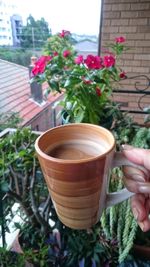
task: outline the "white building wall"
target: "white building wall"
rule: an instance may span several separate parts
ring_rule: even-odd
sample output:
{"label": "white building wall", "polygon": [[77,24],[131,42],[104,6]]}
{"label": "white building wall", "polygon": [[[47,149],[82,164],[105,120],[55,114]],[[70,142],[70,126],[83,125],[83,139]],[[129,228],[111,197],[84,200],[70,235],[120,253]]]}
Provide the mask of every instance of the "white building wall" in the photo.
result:
{"label": "white building wall", "polygon": [[14,14],[16,10],[16,6],[10,3],[12,2],[7,0],[3,0],[1,1],[0,2],[0,45],[13,45],[12,30],[11,26],[11,22],[10,17]]}

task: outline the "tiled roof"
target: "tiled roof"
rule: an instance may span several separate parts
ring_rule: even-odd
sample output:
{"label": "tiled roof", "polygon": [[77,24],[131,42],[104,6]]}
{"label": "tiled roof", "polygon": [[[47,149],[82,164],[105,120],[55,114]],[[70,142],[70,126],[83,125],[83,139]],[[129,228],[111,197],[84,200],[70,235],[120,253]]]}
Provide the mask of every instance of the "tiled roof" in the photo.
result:
{"label": "tiled roof", "polygon": [[29,77],[29,72],[28,68],[6,61],[0,59],[0,113],[13,112],[19,112],[19,116],[23,119],[23,125],[27,123],[29,121],[35,116],[58,98],[60,96],[57,96],[49,95],[47,100],[41,105],[40,105],[32,99],[31,98],[30,90]]}
{"label": "tiled roof", "polygon": [[75,43],[75,48],[76,50],[81,52],[88,51],[89,51],[89,54],[92,54],[94,51],[95,55],[98,51],[98,44],[99,43],[95,42],[89,40],[89,41],[87,40],[83,40],[85,41],[81,41],[76,44]]}

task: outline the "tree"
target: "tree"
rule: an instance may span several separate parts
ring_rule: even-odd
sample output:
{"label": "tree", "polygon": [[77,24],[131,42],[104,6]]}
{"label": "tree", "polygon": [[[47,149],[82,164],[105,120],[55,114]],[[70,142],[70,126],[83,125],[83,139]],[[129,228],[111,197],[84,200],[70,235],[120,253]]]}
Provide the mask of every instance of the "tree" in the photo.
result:
{"label": "tree", "polygon": [[47,39],[51,34],[51,30],[49,28],[48,24],[43,17],[41,19],[36,21],[32,16],[33,15],[29,15],[29,16],[27,19],[27,25],[22,27],[21,38],[21,47],[26,48],[32,48],[39,47],[37,48],[43,47],[44,44]]}

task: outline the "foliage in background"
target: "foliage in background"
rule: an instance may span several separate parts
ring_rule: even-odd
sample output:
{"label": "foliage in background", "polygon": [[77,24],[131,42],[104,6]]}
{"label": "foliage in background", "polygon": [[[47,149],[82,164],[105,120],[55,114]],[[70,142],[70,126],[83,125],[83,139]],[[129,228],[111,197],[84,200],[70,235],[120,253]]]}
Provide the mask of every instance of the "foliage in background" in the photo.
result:
{"label": "foliage in background", "polygon": [[0,131],[1,131],[7,128],[17,128],[22,121],[22,119],[20,118],[18,113],[16,112],[8,112],[6,113],[0,113]]}
{"label": "foliage in background", "polygon": [[[19,48],[15,49],[14,48],[0,47],[0,59],[1,59],[11,62],[27,67],[30,65],[31,57],[32,55],[33,57],[33,52],[31,50],[27,51],[23,49]],[[38,55],[37,52],[36,54]]]}
{"label": "foliage in background", "polygon": [[46,19],[42,18],[39,20],[35,20],[32,15],[29,15],[28,19],[27,17],[27,22],[26,26],[23,26],[21,30],[21,38],[20,36],[21,43],[21,47],[24,48],[33,48],[38,47],[42,48],[45,43],[47,39],[51,34],[51,30],[49,28],[48,23],[44,20]]}

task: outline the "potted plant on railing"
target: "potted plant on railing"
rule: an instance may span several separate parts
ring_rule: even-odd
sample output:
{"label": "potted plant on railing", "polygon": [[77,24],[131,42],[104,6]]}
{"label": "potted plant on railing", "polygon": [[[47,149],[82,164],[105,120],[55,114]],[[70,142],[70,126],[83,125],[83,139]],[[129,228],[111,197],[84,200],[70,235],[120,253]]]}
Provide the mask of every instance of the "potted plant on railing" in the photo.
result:
{"label": "potted plant on railing", "polygon": [[124,45],[125,39],[122,37],[118,37],[113,44],[110,45],[110,50],[102,57],[90,54],[85,57],[82,55],[77,55],[70,41],[71,35],[69,31],[62,31],[62,33],[57,34],[49,38],[46,46],[44,55],[39,58],[32,70],[32,76],[31,82],[36,81],[42,83],[46,81],[49,87],[46,92],[47,94],[51,92],[56,93],[64,93],[64,99],[58,103],[63,107],[62,113],[65,117],[65,122],[84,122],[96,124],[101,124],[109,119],[112,119],[114,109],[113,108],[113,102],[111,101],[111,97],[114,87],[116,88],[119,81],[125,77],[125,73],[119,68],[118,63],[120,55],[126,50],[125,43]]}

